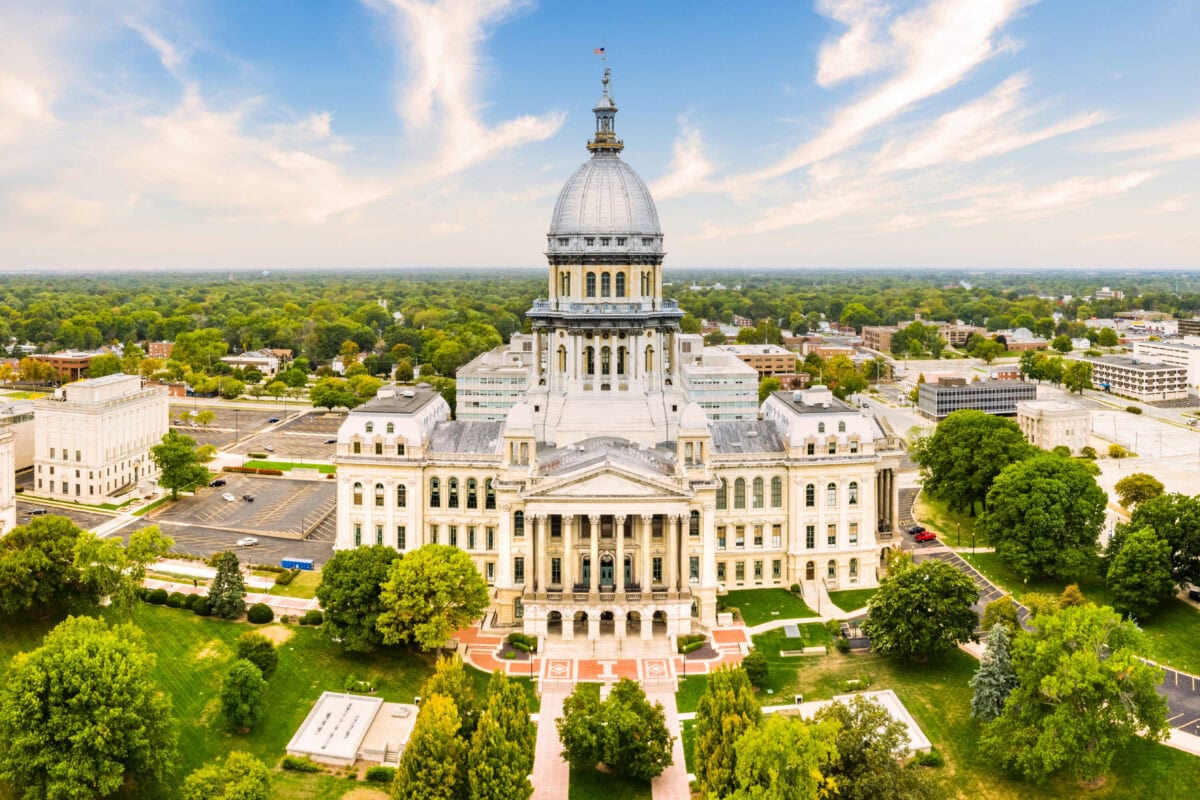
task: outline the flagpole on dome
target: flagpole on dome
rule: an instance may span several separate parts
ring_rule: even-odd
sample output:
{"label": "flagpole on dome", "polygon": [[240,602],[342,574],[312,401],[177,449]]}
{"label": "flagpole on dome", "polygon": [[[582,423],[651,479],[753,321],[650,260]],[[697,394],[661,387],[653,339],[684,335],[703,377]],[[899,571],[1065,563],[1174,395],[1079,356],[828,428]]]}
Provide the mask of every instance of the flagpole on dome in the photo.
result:
{"label": "flagpole on dome", "polygon": [[606,63],[606,48],[602,47],[594,48],[594,55],[601,55],[601,60]]}

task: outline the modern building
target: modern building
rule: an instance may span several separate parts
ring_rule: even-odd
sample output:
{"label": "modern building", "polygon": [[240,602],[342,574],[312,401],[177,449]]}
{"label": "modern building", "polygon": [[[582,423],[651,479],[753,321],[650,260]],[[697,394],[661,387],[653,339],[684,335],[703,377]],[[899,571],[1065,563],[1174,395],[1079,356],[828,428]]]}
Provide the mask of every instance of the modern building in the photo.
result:
{"label": "modern building", "polygon": [[534,357],[528,392],[501,420],[450,419],[447,402],[430,387],[387,388],[348,415],[337,436],[337,549],[380,543],[406,552],[432,541],[467,551],[490,587],[494,623],[550,638],[655,637],[716,624],[716,594],[732,588],[800,586],[813,601],[827,590],[874,586],[898,519],[899,445],[872,418],[837,400],[825,387],[773,394],[762,407],[762,418],[713,420],[684,390],[697,353],[684,349],[698,340],[679,333],[679,305],[662,296],[663,235],[650,192],[621,157],[607,71],[589,149],[593,156],[567,181],[555,205],[548,237],[548,294],[530,309]]}
{"label": "modern building", "polygon": [[1178,333],[1182,336],[1200,336],[1200,319],[1181,319],[1177,320]]}
{"label": "modern building", "polygon": [[125,494],[153,481],[158,472],[149,454],[150,447],[159,443],[168,430],[168,392],[164,386],[145,386],[139,377],[119,374],[81,381],[57,389],[53,395],[34,402],[35,449],[33,494],[94,503]]}
{"label": "modern building", "polygon": [[731,345],[719,345],[720,349],[736,357],[754,369],[761,378],[784,373],[793,373],[796,369],[796,354],[779,345],[769,344],[735,344]]}
{"label": "modern building", "polygon": [[1120,300],[1124,299],[1124,292],[1119,290],[1114,290],[1107,286],[1105,286],[1096,291],[1094,296],[1096,300]]}
{"label": "modern building", "polygon": [[1017,414],[1017,402],[1036,398],[1036,385],[1021,381],[1001,380],[967,381],[961,378],[941,378],[937,381],[918,384],[918,408],[928,417],[939,420],[958,410],[971,409],[997,415],[1011,416]]}
{"label": "modern building", "polygon": [[254,369],[261,373],[265,379],[273,378],[279,370],[280,360],[278,356],[264,351],[251,351],[236,355],[225,356],[221,358],[222,362],[232,367],[246,369]]}
{"label": "modern building", "polygon": [[5,427],[13,432],[13,463],[16,471],[32,468],[34,459],[34,403],[30,400],[7,400],[0,403],[0,427]]}
{"label": "modern building", "polygon": [[680,335],[680,372],[683,390],[689,401],[697,404],[710,420],[756,419],[759,409],[758,391],[759,373],[742,359],[719,347],[705,347],[699,335]]}
{"label": "modern building", "polygon": [[456,398],[455,418],[462,420],[484,420],[503,421],[512,407],[524,399],[533,369],[533,336],[515,333],[508,345],[481,354],[459,369],[456,374]]}
{"label": "modern building", "polygon": [[1190,389],[1200,389],[1200,345],[1194,341],[1159,341],[1145,340],[1133,342],[1133,353],[1137,358],[1185,368],[1187,373],[1187,384]]}
{"label": "modern building", "polygon": [[107,355],[106,351],[74,351],[68,350],[45,354],[34,354],[29,357],[35,360],[46,362],[57,370],[64,381],[75,381],[82,378],[90,367],[92,360],[102,355]]}
{"label": "modern building", "polygon": [[345,767],[352,766],[360,762],[397,766],[411,735],[419,709],[416,705],[385,702],[381,698],[355,694],[325,691],[320,696],[286,747],[286,753],[291,756],[311,759],[317,763]]}
{"label": "modern building", "polygon": [[1087,444],[1091,429],[1091,414],[1087,409],[1070,402],[1058,400],[1026,400],[1017,402],[1017,423],[1028,443],[1049,451],[1060,446],[1066,446],[1073,455],[1078,455]]}
{"label": "modern building", "polygon": [[863,326],[861,333],[865,347],[883,353],[890,353],[893,335],[899,330],[896,326]]}
{"label": "modern building", "polygon": [[1139,357],[1115,356],[1084,359],[1093,365],[1092,384],[1108,392],[1144,402],[1153,402],[1183,399],[1188,396],[1188,367],[1160,363]]}

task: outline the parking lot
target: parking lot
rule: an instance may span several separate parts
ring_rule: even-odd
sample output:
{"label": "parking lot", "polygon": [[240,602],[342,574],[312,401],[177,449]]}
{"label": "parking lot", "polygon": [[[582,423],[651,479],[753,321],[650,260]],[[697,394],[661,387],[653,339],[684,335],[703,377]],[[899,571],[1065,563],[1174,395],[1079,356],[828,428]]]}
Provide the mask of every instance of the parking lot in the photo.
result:
{"label": "parking lot", "polygon": [[125,541],[135,531],[146,526],[158,524],[163,532],[174,540],[174,552],[207,557],[215,553],[227,550],[235,550],[243,562],[279,564],[282,558],[311,558],[317,566],[324,564],[333,555],[334,521],[332,514],[326,521],[310,534],[310,538],[304,541],[254,534],[259,543],[252,547],[237,548],[235,542],[247,534],[162,519],[141,520],[121,530],[120,534]]}
{"label": "parking lot", "polygon": [[47,515],[55,515],[68,517],[79,527],[85,529],[91,529],[112,519],[112,515],[87,509],[63,507],[57,505],[43,504],[32,498],[24,498],[18,494],[16,501],[16,521],[18,525],[27,524],[33,518],[29,511],[36,509],[45,509]]}
{"label": "parking lot", "polygon": [[342,413],[327,413],[319,411],[310,411],[291,417],[285,421],[259,431],[247,438],[244,434],[239,444],[228,449],[232,452],[246,454],[251,452],[268,453],[270,460],[295,461],[309,460],[327,462],[333,458],[337,446],[329,440],[334,439],[346,415]]}
{"label": "parking lot", "polygon": [[1190,675],[1170,669],[1164,669],[1164,681],[1158,688],[1159,693],[1167,699],[1169,707],[1168,714],[1168,724],[1172,727],[1194,735],[1200,735],[1200,680]]}
{"label": "parking lot", "polygon": [[[221,487],[201,489],[195,497],[184,498],[154,514],[154,520],[251,535],[259,534],[298,539],[313,533],[326,518],[331,518],[335,503],[335,487],[332,481],[295,480],[223,473],[219,476],[227,483]],[[252,502],[242,499],[247,493],[255,498]],[[233,497],[232,502],[223,498],[227,494]]]}
{"label": "parking lot", "polygon": [[[273,418],[284,419],[284,412],[280,409],[269,407],[263,409],[206,405],[172,404],[170,408],[171,428],[192,437],[199,444],[211,444],[222,450],[229,449],[237,439],[243,440],[258,434],[274,425],[268,421]],[[194,417],[202,411],[212,412],[216,418],[206,426],[198,424],[193,425]],[[306,409],[288,409],[287,415],[289,419],[301,416]],[[182,415],[188,420],[180,425],[179,420]]]}

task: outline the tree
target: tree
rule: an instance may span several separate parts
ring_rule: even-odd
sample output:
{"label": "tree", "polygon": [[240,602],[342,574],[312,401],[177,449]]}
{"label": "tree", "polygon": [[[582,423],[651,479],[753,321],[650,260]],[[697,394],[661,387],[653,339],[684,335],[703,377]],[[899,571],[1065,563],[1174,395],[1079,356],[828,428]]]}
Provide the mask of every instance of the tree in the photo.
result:
{"label": "tree", "polygon": [[1010,634],[1015,635],[1022,630],[1016,605],[1011,596],[1006,594],[988,603],[985,607],[980,627],[983,630],[990,630],[998,624],[1006,628]]}
{"label": "tree", "polygon": [[1063,383],[1068,392],[1082,394],[1084,390],[1092,389],[1093,366],[1091,362],[1083,361],[1073,361],[1063,369]]}
{"label": "tree", "polygon": [[489,685],[487,706],[481,715],[471,741],[468,757],[468,780],[471,800],[526,800],[533,792],[528,776],[532,773],[536,729],[528,715],[528,698],[522,685],[509,680],[501,671],[493,672]]}
{"label": "tree", "polygon": [[1127,509],[1136,506],[1142,502],[1162,495],[1164,491],[1164,485],[1152,476],[1145,473],[1133,473],[1116,482],[1114,488],[1122,507]]}
{"label": "tree", "polygon": [[265,708],[265,695],[267,688],[267,683],[258,667],[248,660],[240,659],[234,663],[222,684],[220,699],[222,713],[232,731],[246,734],[259,721]]}
{"label": "tree", "polygon": [[1097,781],[1108,770],[1115,755],[1138,735],[1157,742],[1167,733],[1166,702],[1155,692],[1163,671],[1138,658],[1145,645],[1142,635],[1132,623],[1124,622],[1111,609],[1088,605],[1038,615],[1035,630],[1014,640],[1011,654],[1018,681],[1001,715],[986,727],[979,743],[985,755],[1037,781],[1066,766],[1079,781]]}
{"label": "tree", "polygon": [[132,533],[128,546],[123,546],[119,538],[102,538],[89,531],[81,531],[75,545],[75,564],[79,571],[88,596],[98,598],[108,597],[113,608],[127,615],[131,612],[138,598],[137,591],[142,584],[148,564],[168,553],[174,541],[163,535],[155,525]]}
{"label": "tree", "polygon": [[95,590],[86,585],[82,571],[76,562],[76,547],[83,533],[69,518],[47,515],[32,518],[26,525],[17,526],[0,539],[0,613],[8,615],[29,612],[44,616],[78,605],[86,607],[98,600]]}
{"label": "tree", "polygon": [[177,499],[179,489],[189,488],[207,480],[209,472],[200,462],[196,452],[196,441],[173,430],[164,435],[161,443],[151,447],[151,458],[160,471],[159,483],[172,491],[172,499]]}
{"label": "tree", "polygon": [[639,684],[627,678],[621,678],[613,687],[608,699],[600,702],[594,693],[596,687],[582,684],[564,701],[564,714],[557,722],[560,739],[564,747],[563,755],[573,767],[593,768],[601,762],[618,774],[649,781],[671,764],[674,738],[667,729],[664,710],[660,702],[651,706]]}
{"label": "tree", "polygon": [[293,388],[302,388],[306,386],[307,382],[307,376],[306,372],[294,366],[286,370],[281,371],[276,377],[287,386]]}
{"label": "tree", "polygon": [[458,735],[461,722],[453,700],[442,695],[424,697],[417,719],[402,757],[392,786],[392,798],[408,800],[457,800],[464,796],[468,743]]}
{"label": "tree", "polygon": [[457,547],[435,544],[426,544],[391,565],[388,579],[383,586],[380,599],[382,611],[377,618],[377,627],[387,645],[405,641],[412,642],[426,650],[442,646],[453,633],[477,620],[489,603],[487,587],[468,554]]}
{"label": "tree", "polygon": [[256,631],[247,631],[239,636],[236,642],[236,652],[237,658],[246,660],[258,667],[264,680],[269,681],[278,666],[278,653],[273,643],[264,635]]}
{"label": "tree", "polygon": [[1127,533],[1122,539],[1119,549],[1111,556],[1106,578],[1107,586],[1113,597],[1113,607],[1119,612],[1135,619],[1149,618],[1164,601],[1171,597],[1175,588],[1171,567],[1171,544],[1147,527]]}
{"label": "tree", "polygon": [[1010,640],[1010,630],[1002,622],[990,627],[987,646],[980,661],[980,665],[970,683],[974,692],[971,701],[972,716],[984,722],[993,721],[1003,710],[1005,701],[1017,683],[1009,652]]}
{"label": "tree", "polygon": [[236,399],[245,393],[246,387],[245,383],[237,379],[229,378],[219,382],[219,392],[222,398],[228,400],[232,400]]}
{"label": "tree", "polygon": [[736,741],[736,791],[727,796],[736,800],[820,800],[837,796],[837,784],[828,772],[838,757],[835,742],[839,725],[832,721],[813,723],[797,717],[773,713],[760,725],[749,729]]}
{"label": "tree", "polygon": [[1076,583],[1066,585],[1057,599],[1057,608],[1065,608],[1085,605],[1089,603]]}
{"label": "tree", "polygon": [[38,649],[17,655],[11,663],[0,698],[0,783],[21,790],[25,798],[103,798],[133,786],[142,787],[135,796],[153,795],[149,788],[159,785],[171,774],[177,759],[177,740],[171,716],[171,702],[151,679],[156,657],[145,650],[142,631],[131,625],[108,626],[102,619],[70,616],[47,635]]}
{"label": "tree", "polygon": [[1022,460],[1033,452],[1015,422],[974,410],[961,410],[952,413],[939,423],[933,435],[923,440],[915,455],[925,477],[924,490],[946,501],[952,509],[967,509],[974,515],[976,502],[984,501],[997,475],[1008,465]]}
{"label": "tree", "polygon": [[1073,348],[1071,337],[1064,335],[1059,335],[1054,338],[1051,343],[1051,347],[1058,352],[1065,354],[1071,352]]}
{"label": "tree", "polygon": [[742,666],[752,685],[760,688],[764,686],[769,673],[769,665],[765,652],[755,648],[743,659]]}
{"label": "tree", "polygon": [[1096,343],[1103,347],[1116,347],[1119,343],[1119,338],[1117,334],[1112,328],[1106,327],[1100,329]]}
{"label": "tree", "polygon": [[422,688],[422,696],[426,697],[438,694],[448,697],[454,702],[460,718],[460,726],[459,735],[468,740],[476,727],[479,712],[471,683],[465,671],[461,657],[457,653],[448,657],[444,655],[438,657],[433,674],[427,679]]}
{"label": "tree", "polygon": [[392,548],[381,545],[371,545],[336,551],[331,559],[324,565],[316,595],[325,613],[321,633],[328,640],[340,643],[348,652],[368,652],[382,644],[382,635],[376,627],[377,619],[382,610],[381,596],[382,586],[388,578],[392,564],[401,558],[401,554]]}
{"label": "tree", "polygon": [[318,380],[310,390],[310,397],[313,406],[318,408],[323,407],[330,409],[343,407],[351,409],[362,403],[355,394],[348,381],[340,378],[326,377]]}
{"label": "tree", "polygon": [[854,327],[860,333],[863,326],[877,325],[879,320],[876,314],[861,303],[853,302],[846,305],[843,309],[839,319],[841,325]]}
{"label": "tree", "polygon": [[231,751],[222,764],[208,764],[198,769],[188,776],[182,787],[182,800],[270,800],[271,770],[251,754],[241,751]]}
{"label": "tree", "polygon": [[998,555],[1013,567],[1022,578],[1045,576],[1069,577],[1081,574],[1094,564],[1097,553],[1097,544],[1108,498],[1084,465],[1073,459],[1045,453],[1007,467],[1000,473],[987,497],[987,509],[977,526],[994,546]]}
{"label": "tree", "polygon": [[1006,351],[1005,344],[993,339],[983,339],[975,345],[971,351],[971,355],[982,360],[989,365],[998,357]]}
{"label": "tree", "polygon": [[205,409],[197,412],[194,418],[195,422],[202,427],[206,428],[215,421],[216,415],[214,411],[210,409]]}
{"label": "tree", "polygon": [[395,380],[402,383],[411,383],[414,377],[414,369],[411,360],[407,359],[401,359],[397,364],[395,372]]}
{"label": "tree", "polygon": [[838,730],[834,743],[838,759],[825,772],[836,783],[838,800],[934,800],[942,795],[939,782],[919,769],[907,768],[901,763],[908,751],[909,739],[905,725],[891,716],[885,708],[873,700],[858,696],[848,703],[834,702],[819,710],[812,718],[815,723],[834,723]]}
{"label": "tree", "polygon": [[1110,458],[1119,460],[1127,457],[1131,454],[1125,447],[1117,443],[1113,443],[1109,445],[1107,452]]}
{"label": "tree", "polygon": [[930,559],[916,566],[900,565],[891,568],[891,574],[880,583],[879,590],[872,598],[868,617],[863,627],[875,652],[896,654],[911,658],[924,659],[951,650],[963,641],[978,641],[974,631],[979,620],[972,607],[979,597],[978,588],[971,579],[945,562]]}
{"label": "tree", "polygon": [[120,357],[114,354],[105,354],[91,359],[87,372],[89,378],[97,378],[119,373],[123,370]]}
{"label": "tree", "polygon": [[[1133,531],[1148,527],[1170,544],[1172,578],[1177,586],[1200,585],[1200,497],[1173,493],[1141,501],[1132,513],[1130,523],[1119,525],[1108,547],[1108,553],[1120,552],[1124,537]],[[0,539],[0,548],[4,540]]]}
{"label": "tree", "polygon": [[769,376],[761,379],[758,392],[760,404],[764,402],[772,393],[781,389],[782,384],[779,378],[773,376]]}
{"label": "tree", "polygon": [[237,555],[231,551],[224,551],[216,556],[215,561],[216,574],[210,587],[208,597],[213,615],[226,619],[236,619],[246,611],[244,599],[246,592],[244,581],[240,571],[240,565]]}
{"label": "tree", "polygon": [[695,742],[693,750],[693,761],[699,793],[703,797],[729,795],[735,788],[736,762],[735,744],[744,732],[758,725],[762,717],[761,710],[744,669],[723,667],[711,674],[704,693],[698,702],[695,719]]}

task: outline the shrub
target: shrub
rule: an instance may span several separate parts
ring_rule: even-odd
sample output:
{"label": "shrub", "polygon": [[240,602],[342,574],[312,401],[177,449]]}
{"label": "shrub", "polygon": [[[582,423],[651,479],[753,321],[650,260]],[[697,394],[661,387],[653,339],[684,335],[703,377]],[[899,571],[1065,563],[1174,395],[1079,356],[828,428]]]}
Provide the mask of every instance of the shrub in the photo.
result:
{"label": "shrub", "polygon": [[765,684],[769,671],[769,666],[765,652],[758,649],[754,649],[743,659],[742,666],[745,670],[748,678],[753,685],[760,688]]}
{"label": "shrub", "polygon": [[279,622],[286,625],[292,624],[295,620],[294,616],[288,615],[283,615],[279,618]]}
{"label": "shrub", "polygon": [[177,591],[175,592],[171,592],[166,599],[165,604],[166,605],[171,608],[179,608],[183,607],[185,600],[185,595],[182,593]]}
{"label": "shrub", "polygon": [[516,654],[513,650],[509,650],[504,652],[503,657],[508,660],[512,660],[516,658]]}
{"label": "shrub", "polygon": [[514,648],[522,652],[531,653],[537,651],[537,636],[529,636],[519,632],[512,632],[506,638],[507,642]]}
{"label": "shrub", "polygon": [[263,603],[257,603],[250,606],[247,612],[247,618],[249,622],[256,624],[264,624],[273,621],[274,617],[274,613],[270,606]]}
{"label": "shrub", "polygon": [[239,636],[236,642],[236,652],[237,658],[246,660],[258,667],[264,680],[270,680],[278,666],[278,653],[273,643],[263,635],[254,631],[247,631]]}
{"label": "shrub", "polygon": [[1098,457],[1097,451],[1092,446],[1084,446],[1080,452],[1080,457],[1085,459],[1096,460]]}
{"label": "shrub", "polygon": [[306,612],[300,620],[300,624],[305,625],[310,625],[315,626],[323,624],[323,614],[321,610],[313,609]]}
{"label": "shrub", "polygon": [[267,455],[265,452],[251,452],[247,454],[249,459],[266,459]]}
{"label": "shrub", "polygon": [[702,634],[691,634],[677,637],[677,649],[679,653],[684,654],[690,653],[703,647],[707,641],[707,637]]}
{"label": "shrub", "polygon": [[192,607],[193,612],[198,616],[205,617],[212,615],[211,604],[209,600],[206,596],[199,596]]}
{"label": "shrub", "polygon": [[510,647],[518,651],[525,653],[530,653],[531,649],[529,645],[524,642],[520,641],[514,641],[509,643]]}
{"label": "shrub", "polygon": [[308,758],[298,757],[287,755],[283,759],[281,765],[284,770],[308,773],[313,773],[322,771],[322,767]]}
{"label": "shrub", "polygon": [[276,576],[275,580],[275,584],[279,586],[285,586],[290,585],[299,574],[301,570],[295,569],[280,571]]}
{"label": "shrub", "polygon": [[850,644],[848,638],[843,636],[839,636],[834,639],[834,646],[837,651],[842,654],[847,654],[850,650]]}
{"label": "shrub", "polygon": [[841,635],[841,626],[840,621],[830,619],[825,624],[825,628],[831,636],[836,638]]}
{"label": "shrub", "polygon": [[944,758],[940,752],[935,748],[931,748],[928,752],[918,754],[915,759],[916,764],[926,767],[938,768],[943,767],[945,763]]}
{"label": "shrub", "polygon": [[366,781],[371,782],[389,784],[393,781],[396,770],[395,768],[381,765],[369,767],[365,775]]}
{"label": "shrub", "polygon": [[148,603],[155,605],[163,605],[167,602],[169,595],[166,589],[159,588],[149,592],[146,599]]}
{"label": "shrub", "polygon": [[800,584],[794,582],[789,589],[793,594],[800,595],[802,591]]}
{"label": "shrub", "polygon": [[706,643],[705,641],[701,641],[697,642],[691,642],[683,644],[680,644],[678,649],[681,654],[689,654],[704,647]]}
{"label": "shrub", "polygon": [[201,596],[196,594],[189,594],[184,596],[183,608],[190,610],[194,608],[195,604],[199,600]]}
{"label": "shrub", "polygon": [[147,587],[140,585],[135,588],[135,595],[139,600],[146,601],[148,595],[150,591]]}
{"label": "shrub", "polygon": [[1139,415],[1143,413],[1142,409],[1137,406],[1127,406],[1125,410],[1129,413]]}

